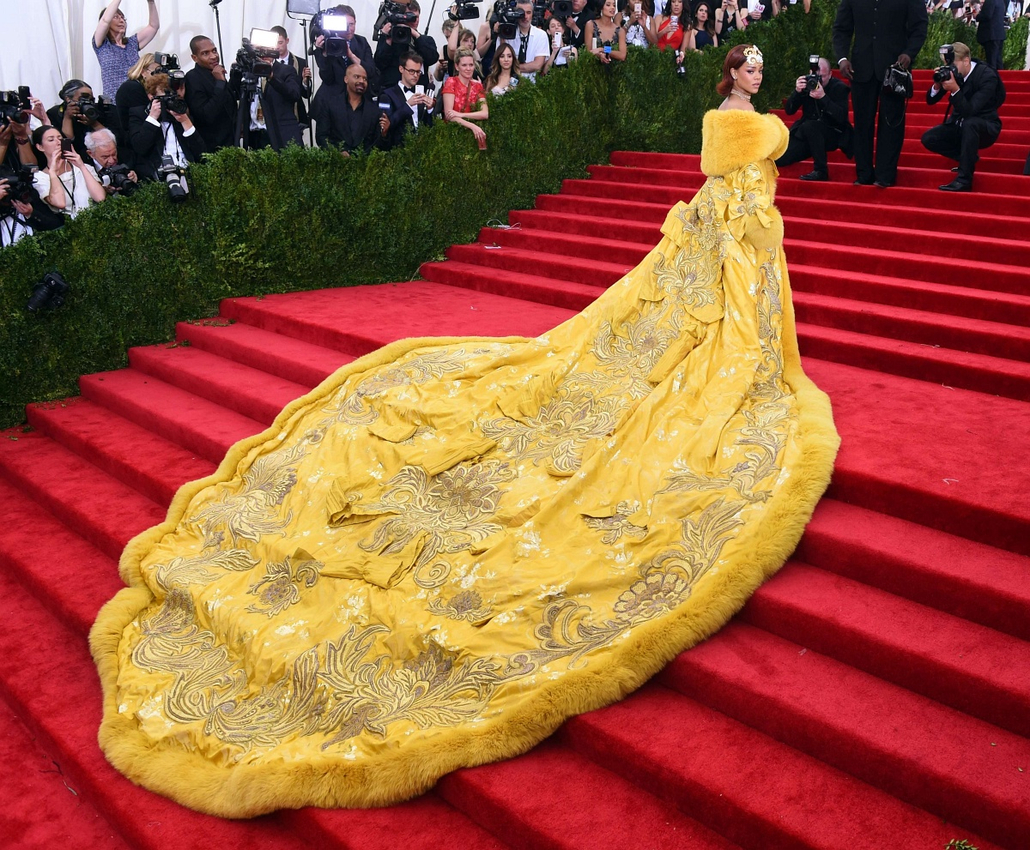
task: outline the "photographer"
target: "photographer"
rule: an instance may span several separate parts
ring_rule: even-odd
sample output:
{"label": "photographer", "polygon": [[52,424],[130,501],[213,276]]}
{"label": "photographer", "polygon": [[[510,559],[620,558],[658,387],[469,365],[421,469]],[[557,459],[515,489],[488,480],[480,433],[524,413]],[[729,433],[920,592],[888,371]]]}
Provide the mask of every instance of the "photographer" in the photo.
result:
{"label": "photographer", "polygon": [[438,57],[437,46],[433,37],[419,33],[420,6],[416,0],[409,0],[407,7],[408,12],[415,15],[414,22],[407,26],[410,32],[404,33],[402,38],[394,39],[394,24],[388,22],[383,25],[374,58],[380,74],[380,84],[383,90],[395,87],[401,79],[399,69],[401,57],[410,51],[416,52],[422,58],[423,76],[420,83],[428,85],[428,71],[436,62]]}
{"label": "photographer", "polygon": [[542,70],[547,58],[550,54],[550,44],[547,34],[541,29],[532,25],[533,11],[533,0],[518,0],[516,7],[521,14],[514,37],[509,39],[502,39],[499,35],[495,42],[494,52],[498,51],[502,41],[509,41],[516,53],[520,76],[530,81],[535,81],[536,73]]}
{"label": "photographer", "polygon": [[46,114],[51,125],[60,129],[65,138],[71,139],[76,152],[84,159],[89,155],[85,145],[85,137],[88,132],[106,128],[120,135],[122,130],[116,111],[108,106],[105,102],[95,100],[92,88],[82,80],[72,79],[65,83],[59,92],[62,102],[48,110]]}
{"label": "photographer", "polygon": [[[380,87],[379,72],[375,62],[372,50],[367,40],[356,33],[356,17],[353,9],[347,5],[339,5],[324,11],[312,19],[310,30],[314,56],[323,85],[341,87],[345,85],[345,77],[348,66],[352,64],[360,64],[366,72],[367,85],[373,93],[377,93]],[[336,15],[345,18],[347,26],[345,31],[333,31],[334,37],[343,40],[343,55],[329,55],[326,49],[327,35],[322,26],[325,16]]]}
{"label": "photographer", "polygon": [[46,168],[36,172],[33,178],[34,186],[40,197],[56,212],[63,212],[73,218],[90,204],[102,202],[106,198],[106,194],[92,166],[86,164],[67,139],[62,136],[61,131],[51,126],[42,126],[33,133],[33,142],[36,148],[46,159]]}
{"label": "photographer", "polygon": [[202,154],[208,151],[204,138],[193,122],[186,102],[180,97],[169,92],[169,79],[166,73],[154,73],[142,78],[144,90],[142,102],[129,105],[129,139],[135,158],[137,171],[143,180],[158,180],[163,159],[167,156],[176,167],[185,168],[188,163],[198,161]]}
{"label": "photographer", "polygon": [[316,123],[316,142],[321,147],[337,146],[346,154],[359,149],[368,152],[374,147],[385,146],[384,138],[389,131],[391,124],[390,118],[380,110],[379,104],[368,96],[368,76],[362,64],[355,61],[347,66],[344,80],[345,88],[323,85],[316,94],[312,106],[312,115]]}
{"label": "photographer", "polygon": [[43,124],[49,123],[39,101],[28,96],[33,110],[22,110],[22,113],[0,123],[0,163],[15,171],[25,166],[38,167],[39,163],[31,143],[30,121],[33,116],[37,118],[41,115]]}
{"label": "photographer", "polygon": [[108,195],[120,192],[128,196],[135,192],[136,185],[124,190],[126,183],[138,184],[138,178],[135,172],[120,164],[117,140],[113,133],[105,128],[87,134],[85,142],[91,160]]}
{"label": "photographer", "polygon": [[[185,100],[197,131],[202,138],[206,151],[214,152],[221,148],[234,146],[236,121],[238,105],[238,92],[234,91],[225,68],[222,64],[215,44],[207,36],[196,36],[189,43],[195,67],[185,74]],[[168,78],[165,74],[165,86]]]}
{"label": "photographer", "polygon": [[270,29],[278,34],[279,61],[292,67],[300,79],[301,93],[301,98],[295,105],[294,114],[302,128],[308,124],[307,104],[312,95],[312,73],[307,60],[289,52],[289,38],[284,26],[274,26]]}
{"label": "photographer", "polygon": [[63,225],[64,216],[51,210],[42,201],[32,184],[32,176],[25,169],[14,170],[0,166],[0,247],[6,247],[13,244],[23,237],[38,232],[55,229]]}
{"label": "photographer", "polygon": [[848,120],[849,87],[832,76],[829,63],[825,58],[819,57],[816,74],[811,73],[797,78],[795,88],[786,102],[786,113],[793,116],[800,108],[803,115],[790,127],[788,148],[776,162],[780,168],[812,157],[814,169],[799,178],[808,181],[825,181],[829,179],[827,160],[827,153],[840,148],[850,158],[852,154],[853,129]]}
{"label": "photographer", "polygon": [[[922,145],[931,151],[959,162],[953,182],[939,186],[942,191],[966,192],[972,190],[973,175],[979,156],[978,151],[995,143],[1001,130],[1001,122],[997,111],[1005,99],[1005,89],[997,73],[985,64],[972,61],[968,46],[956,41],[951,47],[953,52],[945,55],[946,64],[935,70],[933,83],[927,94],[927,103],[936,104],[947,93],[949,97],[944,123],[927,130],[922,137]],[[947,62],[953,55],[953,63]]]}
{"label": "photographer", "polygon": [[[256,85],[260,88],[260,100],[256,91],[250,103],[250,113],[246,118],[246,130],[245,147],[254,150],[270,147],[278,151],[290,143],[303,146],[302,128],[298,118],[303,91],[301,76],[287,58],[282,58],[285,37],[273,29],[277,37],[277,56],[266,63],[270,66],[269,75]],[[239,75],[243,80],[243,71],[239,67],[240,55],[230,74],[232,79]],[[241,84],[241,101],[252,90]]]}

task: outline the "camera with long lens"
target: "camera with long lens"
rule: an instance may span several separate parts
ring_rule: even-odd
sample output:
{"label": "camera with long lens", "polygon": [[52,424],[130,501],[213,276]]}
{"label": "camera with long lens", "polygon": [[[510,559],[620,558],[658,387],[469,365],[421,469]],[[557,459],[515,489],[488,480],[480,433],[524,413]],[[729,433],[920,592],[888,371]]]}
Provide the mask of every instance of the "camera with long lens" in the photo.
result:
{"label": "camera with long lens", "polygon": [[952,44],[944,44],[939,49],[942,64],[933,72],[933,81],[935,85],[939,86],[948,80],[953,78],[961,85],[962,80],[954,63],[954,50]]}
{"label": "camera with long lens", "polygon": [[[236,59],[231,68],[233,74],[250,75],[256,78],[266,78],[272,75],[272,64],[267,60],[275,58],[278,54],[278,50],[274,46],[270,49],[265,45],[255,45],[250,38],[242,38],[242,44],[237,53]],[[258,31],[251,31],[253,36]]]}
{"label": "camera with long lens", "polygon": [[33,184],[32,173],[24,167],[16,170],[4,166],[0,168],[0,180],[7,180],[7,194],[0,201],[0,213],[5,217],[13,210],[13,201],[19,201],[23,203],[30,203],[32,199],[32,190]]}
{"label": "camera with long lens", "polygon": [[373,29],[373,40],[378,40],[385,25],[390,23],[391,27],[389,35],[393,44],[402,47],[410,43],[411,39],[411,27],[418,19],[418,14],[408,10],[407,6],[394,0],[385,0],[379,7],[378,16]]}
{"label": "camera with long lens", "polygon": [[62,306],[69,289],[69,285],[58,272],[50,272],[45,275],[42,281],[34,285],[26,307],[29,312],[37,312],[46,307],[56,308]]}
{"label": "camera with long lens", "polygon": [[[31,104],[28,100],[28,87],[20,87],[18,91],[0,91],[0,127],[6,127],[10,123],[27,124],[30,116]],[[21,95],[24,89],[24,97]]]}
{"label": "camera with long lens", "polygon": [[479,9],[474,4],[481,0],[458,0],[453,10],[449,10],[447,14],[449,19],[455,21],[474,19],[478,19],[480,15]]}
{"label": "camera with long lens", "polygon": [[78,107],[79,112],[89,123],[100,122],[104,122],[108,106],[107,102],[102,97],[98,100],[95,100],[92,95],[82,95],[76,101],[72,101],[70,105],[74,105]]}
{"label": "camera with long lens", "polygon": [[806,93],[810,94],[814,92],[821,82],[821,77],[819,71],[819,61],[820,57],[814,54],[809,56],[809,73],[805,75],[805,89]]}
{"label": "camera with long lens", "polygon": [[158,179],[164,181],[168,187],[169,199],[174,203],[181,203],[186,201],[189,190],[185,169],[178,165],[170,156],[164,155],[157,170]]}
{"label": "camera with long lens", "polygon": [[181,95],[176,92],[169,92],[164,94],[157,96],[157,100],[161,102],[163,110],[166,112],[182,115],[187,112],[188,107]]}
{"label": "camera with long lens", "polygon": [[180,65],[176,54],[160,53],[154,53],[154,61],[159,66],[153,73],[163,73],[167,75],[169,79],[169,89],[174,92],[181,94],[185,84],[185,74]]}
{"label": "camera with long lens", "polygon": [[498,36],[507,40],[514,39],[517,33],[519,24],[524,19],[524,11],[517,6],[517,0],[496,0],[490,19],[491,26],[496,26],[496,31]]}
{"label": "camera with long lens", "polygon": [[126,197],[132,196],[139,188],[138,183],[129,176],[130,168],[122,163],[99,169],[98,174],[101,184]]}

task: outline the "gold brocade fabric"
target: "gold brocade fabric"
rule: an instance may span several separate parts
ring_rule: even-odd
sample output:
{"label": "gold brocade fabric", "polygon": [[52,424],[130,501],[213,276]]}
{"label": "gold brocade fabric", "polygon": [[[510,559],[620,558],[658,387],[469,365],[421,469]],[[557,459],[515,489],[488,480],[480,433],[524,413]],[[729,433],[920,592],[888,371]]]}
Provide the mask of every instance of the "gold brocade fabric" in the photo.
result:
{"label": "gold brocade fabric", "polygon": [[[130,586],[105,607],[91,636],[106,695],[101,742],[110,760],[131,778],[193,807],[229,816],[247,816],[285,806],[382,805],[420,793],[447,770],[519,753],[551,732],[565,717],[612,702],[637,687],[677,653],[719,627],[790,553],[828,480],[837,443],[827,400],[800,372],[783,255],[779,246],[756,248],[747,233],[779,218],[771,204],[776,168],[764,157],[708,180],[693,201],[670,210],[655,250],[589,308],[538,339],[419,340],[399,343],[348,366],[286,410],[269,431],[234,448],[214,478],[183,488],[164,524],[130,543],[121,568]],[[779,144],[780,122],[752,114],[764,133]]]}

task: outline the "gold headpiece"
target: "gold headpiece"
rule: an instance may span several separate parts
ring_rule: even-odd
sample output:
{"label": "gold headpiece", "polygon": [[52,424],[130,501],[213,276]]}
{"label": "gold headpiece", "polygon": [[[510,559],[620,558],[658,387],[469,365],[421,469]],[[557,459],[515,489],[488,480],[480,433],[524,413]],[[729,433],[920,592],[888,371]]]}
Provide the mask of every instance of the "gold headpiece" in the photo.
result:
{"label": "gold headpiece", "polygon": [[760,65],[764,64],[762,54],[757,46],[751,45],[744,49],[743,53],[746,63],[750,65]]}

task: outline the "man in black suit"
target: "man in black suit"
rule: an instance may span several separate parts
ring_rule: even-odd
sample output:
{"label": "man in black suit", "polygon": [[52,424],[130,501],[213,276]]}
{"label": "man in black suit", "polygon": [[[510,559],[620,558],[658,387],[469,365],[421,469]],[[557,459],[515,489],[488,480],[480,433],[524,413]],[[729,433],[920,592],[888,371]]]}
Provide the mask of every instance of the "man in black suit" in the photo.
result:
{"label": "man in black suit", "polygon": [[407,11],[416,15],[416,19],[410,27],[410,36],[400,41],[394,40],[393,27],[389,22],[383,25],[375,53],[375,61],[380,74],[381,91],[397,86],[401,78],[398,69],[403,55],[413,50],[421,57],[422,66],[427,75],[421,80],[423,86],[428,85],[428,72],[431,66],[439,60],[439,53],[434,39],[419,32],[420,6],[416,0],[408,0]]}
{"label": "man in black suit", "polygon": [[189,43],[195,67],[186,73],[186,102],[195,125],[210,152],[236,144],[235,133],[237,113],[237,97],[227,79],[226,69],[221,65],[217,48],[207,36],[196,36]]}
{"label": "man in black suit", "polygon": [[389,132],[385,139],[385,148],[390,149],[399,145],[409,131],[414,132],[432,123],[435,98],[432,88],[426,88],[424,83],[420,83],[423,68],[422,57],[416,51],[410,51],[401,57],[399,67],[400,81],[395,85],[382,91],[379,97],[379,103],[387,105],[390,122]]}
{"label": "man in black suit", "polygon": [[787,151],[776,161],[778,166],[786,166],[809,158],[813,159],[813,170],[799,179],[810,181],[824,181],[829,179],[826,153],[841,148],[848,157],[852,156],[853,130],[848,119],[849,86],[832,77],[829,62],[821,56],[818,62],[818,84],[812,89],[807,75],[797,77],[795,89],[786,102],[786,114],[793,115],[801,108],[803,116],[792,124]]}
{"label": "man in black suit", "polygon": [[302,129],[297,117],[297,104],[301,101],[302,89],[300,79],[293,67],[279,58],[271,62],[271,75],[260,82],[261,98],[255,97],[251,106],[247,147],[253,150],[270,146],[277,152],[290,143],[303,145]]}
{"label": "man in black suit", "polygon": [[160,98],[169,93],[169,80],[167,74],[153,74],[144,78],[143,90],[126,89],[126,105],[129,116],[129,141],[135,155],[135,169],[141,180],[160,180],[159,169],[167,156],[176,167],[184,168],[190,163],[198,161],[207,148],[202,136],[192,120],[188,109],[177,111],[184,105],[171,103],[166,107]]}
{"label": "man in black suit", "polygon": [[360,63],[352,63],[346,68],[345,87],[323,85],[314,98],[312,112],[316,125],[316,140],[320,147],[339,146],[346,154],[359,149],[368,152],[374,147],[383,145],[383,137],[389,130],[390,118],[381,112],[378,103],[366,96],[368,85],[366,72]]}
{"label": "man in black suit", "polygon": [[[852,82],[852,101],[854,112],[854,150],[856,166],[856,185],[876,185],[883,188],[893,185],[896,179],[897,167],[904,139],[906,104],[904,97],[883,89],[882,83],[888,68],[894,63],[907,70],[922,47],[927,31],[927,14],[924,0],[841,0],[833,27],[833,45],[842,75]],[[876,131],[876,154],[874,166],[874,126]]]}
{"label": "man in black suit", "polygon": [[[366,39],[356,33],[356,15],[349,5],[339,5],[324,11],[312,20],[310,31],[313,46],[313,53],[323,85],[343,87],[347,67],[352,64],[360,64],[365,70],[369,88],[373,94],[377,94],[380,87],[379,74],[370,45]],[[334,43],[332,51],[327,49],[325,30],[321,27],[328,15],[335,15],[344,18],[347,25],[346,30],[333,30],[342,42],[342,55],[328,55],[340,51],[340,45]]]}
{"label": "man in black suit", "polygon": [[302,99],[296,103],[295,113],[298,121],[302,128],[309,126],[308,108],[312,94],[312,73],[306,59],[291,53],[289,49],[289,38],[284,26],[274,26],[270,29],[278,34],[279,60],[290,65],[296,72],[300,80]]}
{"label": "man in black suit", "polygon": [[1002,127],[997,110],[1005,100],[1005,89],[996,71],[985,64],[972,61],[968,45],[956,41],[952,46],[954,53],[953,69],[958,71],[958,79],[952,71],[942,83],[934,83],[927,93],[927,102],[932,105],[942,99],[947,92],[950,96],[944,123],[927,130],[922,137],[922,144],[929,150],[959,162],[954,181],[939,187],[943,191],[971,191],[975,166],[979,158],[978,150],[991,146],[997,139]]}
{"label": "man in black suit", "polygon": [[1005,38],[1005,16],[1006,12],[1004,0],[983,0],[980,10],[976,17],[977,25],[977,41],[984,47],[986,62],[993,70],[998,71],[1002,69],[1002,51]]}

